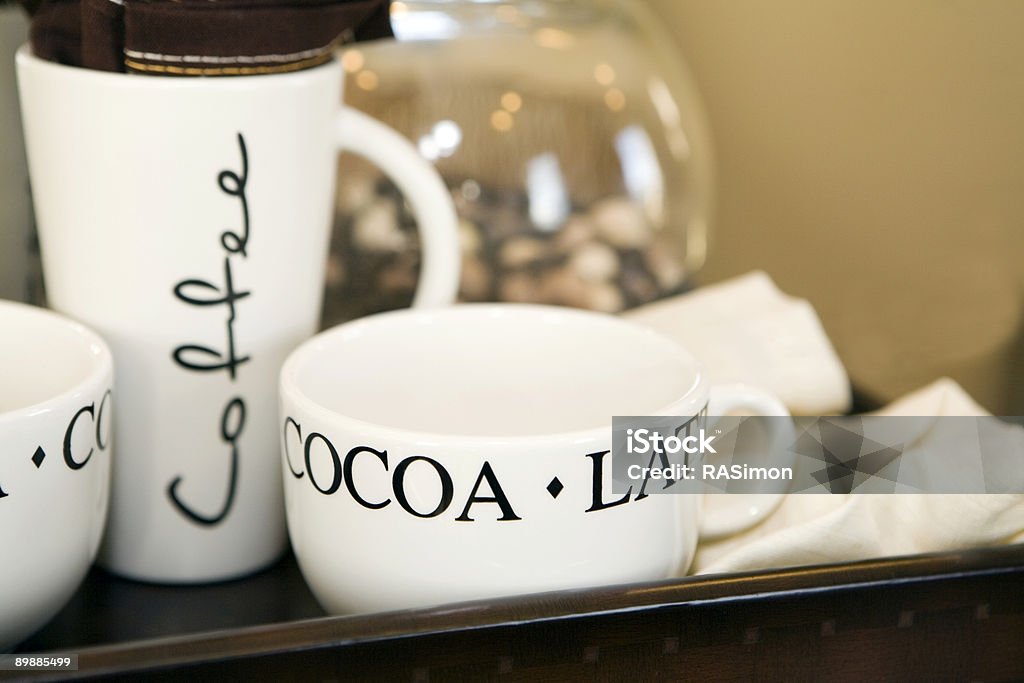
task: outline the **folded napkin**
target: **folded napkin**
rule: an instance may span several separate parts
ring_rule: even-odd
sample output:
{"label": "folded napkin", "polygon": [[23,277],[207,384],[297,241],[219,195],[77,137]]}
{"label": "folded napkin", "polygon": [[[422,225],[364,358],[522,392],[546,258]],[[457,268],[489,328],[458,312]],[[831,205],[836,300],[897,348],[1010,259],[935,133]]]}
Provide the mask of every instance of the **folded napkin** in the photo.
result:
{"label": "folded napkin", "polygon": [[[691,573],[719,573],[838,562],[1024,542],[1024,495],[992,494],[791,494],[761,523],[745,532],[719,539],[701,541]],[[845,412],[850,404],[848,377],[809,302],[783,295],[765,273],[756,272],[631,311],[625,316],[678,340],[704,362],[713,382],[741,382],[756,385],[779,396],[794,414],[823,415]],[[926,417],[914,422],[914,437],[902,451],[903,464],[919,463],[940,444],[948,445],[947,424],[930,418],[934,416],[988,416],[988,412],[951,379],[942,379],[895,402],[874,414],[889,416]],[[1024,428],[1007,424],[1000,437],[1024,451]],[[712,497],[705,504],[727,503]]]}
{"label": "folded napkin", "polygon": [[335,45],[356,40],[367,40],[392,35],[389,16],[389,0],[19,0],[32,15],[30,38],[35,55],[48,60],[105,71],[130,71],[154,75],[205,76],[263,74],[286,72],[316,66],[331,58]]}
{"label": "folded napkin", "polygon": [[[901,494],[881,495],[859,494],[833,495],[799,494],[789,495],[775,512],[759,525],[732,537],[700,544],[691,572],[715,573],[838,562],[1024,542],[1024,495],[996,494]],[[953,381],[944,378],[897,401],[875,414],[890,416],[980,416],[989,414]],[[932,420],[902,457],[912,457],[913,449],[926,453],[931,441],[946,438]],[[1005,436],[1024,445],[1024,428],[1007,424]]]}
{"label": "folded napkin", "polygon": [[677,340],[703,362],[713,383],[741,382],[759,387],[778,396],[795,415],[825,415],[848,412],[851,400],[849,379],[810,302],[783,294],[766,273],[753,272],[737,278],[625,312],[624,317],[657,330]]}

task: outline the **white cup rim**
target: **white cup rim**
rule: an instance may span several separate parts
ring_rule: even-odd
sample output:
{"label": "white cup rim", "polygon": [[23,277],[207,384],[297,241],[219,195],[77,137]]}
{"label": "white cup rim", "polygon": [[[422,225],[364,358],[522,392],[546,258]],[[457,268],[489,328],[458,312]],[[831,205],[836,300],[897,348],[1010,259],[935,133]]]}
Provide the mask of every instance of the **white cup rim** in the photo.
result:
{"label": "white cup rim", "polygon": [[597,322],[627,330],[647,339],[692,368],[693,380],[681,394],[649,414],[654,415],[678,415],[680,410],[708,380],[702,364],[677,342],[652,329],[612,315],[580,309],[536,304],[504,303],[461,303],[452,306],[432,309],[403,309],[376,314],[341,324],[322,332],[307,340],[290,353],[281,370],[279,388],[282,400],[287,399],[293,403],[300,414],[308,415],[338,427],[357,433],[371,433],[404,441],[430,445],[456,440],[467,445],[487,445],[510,444],[524,445],[559,442],[584,443],[610,436],[612,414],[606,424],[582,429],[551,433],[504,435],[476,435],[442,431],[433,432],[402,428],[350,416],[325,407],[308,395],[301,386],[298,374],[308,359],[336,339],[363,328],[376,326],[400,317],[418,320],[449,314],[456,310],[484,316],[507,311]]}
{"label": "white cup rim", "polygon": [[0,330],[9,330],[12,324],[16,325],[19,319],[29,319],[46,320],[46,325],[53,329],[67,329],[81,339],[83,346],[87,348],[93,360],[92,364],[86,376],[67,385],[62,391],[38,402],[5,411],[0,411],[0,425],[9,424],[22,419],[60,408],[72,402],[84,392],[113,374],[113,360],[111,351],[105,341],[95,332],[78,322],[50,310],[12,301],[0,301]]}

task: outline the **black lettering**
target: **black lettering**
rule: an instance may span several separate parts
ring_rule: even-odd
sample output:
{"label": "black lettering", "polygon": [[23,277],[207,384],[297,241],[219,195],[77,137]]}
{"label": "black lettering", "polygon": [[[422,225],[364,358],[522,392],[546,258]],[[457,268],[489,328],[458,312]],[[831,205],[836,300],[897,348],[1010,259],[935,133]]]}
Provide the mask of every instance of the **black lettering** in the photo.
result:
{"label": "black lettering", "polygon": [[[314,432],[309,434],[305,441],[304,450],[304,456],[305,468],[309,475],[309,479],[316,490],[325,495],[333,495],[341,485],[342,469],[339,454],[334,446],[324,435],[317,432]],[[333,469],[333,476],[331,486],[322,489],[315,479],[311,463],[311,453],[312,445],[317,439],[321,440],[327,447],[331,456]]]}
{"label": "black lettering", "polygon": [[222,304],[228,305],[228,317],[226,321],[227,350],[226,354],[208,346],[197,344],[186,344],[178,346],[172,354],[175,362],[188,369],[203,372],[228,370],[231,380],[235,379],[238,366],[250,360],[250,356],[238,357],[236,353],[233,325],[236,318],[235,301],[250,296],[251,292],[235,292],[230,257],[226,256],[224,260],[225,292],[220,299],[201,299],[187,293],[186,288],[213,289],[218,295],[221,291],[207,281],[191,279],[180,282],[174,288],[175,295],[183,301],[192,305],[203,306]]}
{"label": "black lettering", "polygon": [[[471,492],[470,496],[460,516],[455,521],[474,521],[469,515],[472,505],[476,503],[497,503],[503,515],[496,521],[513,521],[521,519],[515,513],[497,478],[494,473],[490,463],[485,461],[480,473]],[[491,492],[492,496],[477,496],[481,484],[486,480]]]}
{"label": "black lettering", "polygon": [[72,441],[74,429],[78,420],[83,414],[88,413],[91,419],[95,417],[95,402],[77,411],[68,426],[64,437],[63,448],[63,454],[66,465],[72,470],[79,470],[87,464],[95,450],[91,447],[88,453],[84,459],[80,461],[75,460],[72,453]]}
{"label": "black lettering", "polygon": [[[222,414],[221,427],[221,438],[226,442],[235,443],[239,437],[244,426],[246,415],[246,409],[244,401],[240,397],[235,397],[228,404]],[[232,427],[230,420],[233,414],[238,416],[235,419],[235,423]]]}
{"label": "black lettering", "polygon": [[[206,346],[195,344],[186,344],[178,347],[174,350],[173,357],[178,364],[190,370],[203,372],[224,370],[233,368],[234,363],[230,360],[224,360],[224,356],[216,350]],[[205,356],[209,361],[201,360]]]}
{"label": "black lettering", "polygon": [[[402,508],[414,516],[421,518],[431,518],[442,514],[451,504],[454,492],[454,486],[450,475],[440,463],[430,458],[423,456],[412,456],[400,462],[395,469],[393,477],[393,486],[395,497]],[[440,500],[434,510],[429,513],[422,513],[414,509],[409,502],[405,492],[404,483],[405,474],[410,465],[418,461],[424,461],[433,467],[437,473],[442,486],[442,492]]]}
{"label": "black lettering", "polygon": [[[656,451],[652,448],[652,453],[647,465],[649,469],[655,468],[655,459],[659,461],[659,468],[664,469],[670,468],[672,464],[666,451],[664,450]],[[646,492],[646,487],[651,478],[645,477],[640,489],[633,501],[638,501],[650,496]],[[675,430],[675,435],[678,437],[681,431],[686,427],[688,436],[689,426],[693,421],[693,417],[692,419]],[[666,478],[662,490],[666,489],[676,484],[677,479]],[[683,466],[689,466],[689,454],[684,452],[683,457]]]}
{"label": "black lettering", "polygon": [[249,238],[249,208],[245,192],[248,178],[248,158],[245,140],[242,134],[238,132],[237,137],[241,154],[242,170],[240,175],[226,169],[218,174],[218,185],[223,192],[240,200],[242,211],[243,226],[241,235],[228,230],[221,234],[221,243],[225,250],[231,253],[237,253],[247,258],[246,248]]}
{"label": "black lettering", "polygon": [[283,447],[285,460],[290,472],[295,478],[300,479],[304,476],[304,472],[297,472],[292,465],[288,445],[288,428],[289,424],[294,425],[300,444],[302,443],[302,437],[301,426],[290,416],[286,418],[283,429]]}
{"label": "black lettering", "polygon": [[[659,452],[652,448],[652,453],[647,465],[649,470],[655,468],[655,459],[660,461],[659,467],[663,469],[668,468],[671,466],[667,453],[663,451]],[[634,500],[641,500],[649,496],[646,492],[646,487],[651,478],[645,477],[638,493]],[[666,480],[667,484],[662,488],[666,488],[675,483],[674,480]]]}
{"label": "black lettering", "polygon": [[624,496],[618,500],[607,503],[603,501],[603,459],[610,451],[605,451],[588,454],[585,456],[592,459],[592,506],[584,512],[592,512],[610,508],[627,503],[632,492],[632,487],[629,488]]}
{"label": "black lettering", "polygon": [[364,507],[371,509],[380,509],[390,504],[391,500],[387,499],[381,502],[374,503],[366,500],[358,493],[354,483],[353,472],[353,465],[355,458],[358,454],[366,452],[374,454],[383,463],[385,472],[388,470],[387,451],[378,451],[365,445],[351,449],[345,457],[343,467],[345,483],[350,494],[355,501]]}
{"label": "black lettering", "polygon": [[[224,257],[224,285],[223,290],[207,280],[193,278],[180,281],[172,291],[178,299],[189,305],[203,307],[221,305],[227,306],[226,335],[226,348],[223,352],[211,346],[195,343],[182,344],[173,350],[171,359],[181,367],[198,372],[210,372],[227,370],[231,380],[235,381],[239,366],[249,361],[251,357],[237,355],[233,326],[236,318],[236,302],[251,295],[250,291],[236,291],[232,271],[232,254],[238,254],[247,259],[246,250],[250,234],[249,208],[245,192],[248,176],[248,156],[244,136],[238,132],[237,138],[240,150],[242,170],[239,174],[229,170],[221,171],[217,177],[218,187],[226,194],[239,199],[242,211],[242,233],[227,230],[220,234],[220,242],[227,253]],[[239,474],[239,453],[238,442],[245,423],[246,407],[243,399],[236,397],[228,402],[221,415],[221,439],[231,446],[231,467],[226,498],[220,512],[212,516],[202,515],[183,502],[178,494],[178,488],[182,481],[181,475],[170,482],[167,493],[173,505],[185,516],[198,524],[213,525],[220,523],[231,510],[235,496]],[[103,450],[105,444],[99,440],[100,431],[97,424],[97,442]],[[292,467],[289,459],[289,468],[295,476],[302,477]]]}
{"label": "black lettering", "polygon": [[236,396],[227,404],[222,414],[221,425],[221,439],[231,445],[230,471],[226,499],[220,511],[212,516],[207,516],[197,512],[182,501],[177,490],[183,479],[180,475],[168,485],[167,493],[173,505],[185,516],[196,523],[205,526],[213,526],[218,524],[226,518],[233,504],[237,488],[238,474],[238,450],[237,441],[245,424],[246,410],[244,401]]}
{"label": "black lettering", "polygon": [[107,438],[102,437],[103,432],[102,427],[104,414],[104,410],[112,395],[112,390],[108,389],[103,396],[96,414],[95,437],[97,445],[101,451],[105,451],[109,443],[109,439],[111,431],[109,420],[108,421],[108,427],[106,431]]}
{"label": "black lettering", "polygon": [[[235,301],[248,297],[251,293],[247,291],[239,292],[229,291],[222,293],[218,287],[208,281],[199,279],[189,279],[179,282],[174,288],[174,293],[177,298],[186,303],[197,306],[233,305]],[[212,295],[208,298],[203,298],[199,295],[205,291]],[[198,290],[193,293],[188,290]]]}

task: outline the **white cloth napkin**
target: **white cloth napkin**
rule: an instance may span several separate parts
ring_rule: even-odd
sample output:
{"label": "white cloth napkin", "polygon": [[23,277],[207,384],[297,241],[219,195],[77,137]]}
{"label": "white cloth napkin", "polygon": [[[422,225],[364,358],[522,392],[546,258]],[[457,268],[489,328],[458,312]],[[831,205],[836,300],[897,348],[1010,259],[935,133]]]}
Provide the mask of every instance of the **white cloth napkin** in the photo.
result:
{"label": "white cloth napkin", "polygon": [[756,271],[743,276],[632,310],[623,315],[628,319],[655,329],[675,339],[703,362],[713,384],[740,382],[761,388],[778,396],[795,415],[826,415],[846,412],[850,406],[850,390],[848,377],[813,308],[808,301],[791,297],[781,292],[766,273]]}
{"label": "white cloth napkin", "polygon": [[[700,543],[690,573],[717,573],[818,564],[1024,542],[1024,495],[854,494],[846,495],[790,494],[765,521],[737,535]],[[825,415],[848,411],[850,402],[848,378],[810,303],[784,295],[764,272],[754,272],[732,280],[631,311],[626,317],[676,339],[704,362],[714,383],[741,382],[758,386],[779,396],[794,414]],[[989,415],[956,382],[944,378],[891,404],[876,414],[897,416],[976,416]],[[921,419],[913,446],[905,449],[901,457],[910,458],[926,453],[929,441],[947,437],[933,420]],[[1024,428],[1007,426],[1004,438],[1024,441]]]}
{"label": "white cloth napkin", "polygon": [[[858,495],[797,494],[788,496],[777,510],[760,525],[734,536],[700,545],[691,573],[715,573],[827,563],[1024,542],[1024,495],[993,494],[953,495],[926,494]],[[898,416],[977,416],[989,414],[952,380],[942,379],[891,404],[876,414]],[[925,451],[930,439],[945,439],[938,428],[927,427],[914,443]],[[1007,436],[1024,442],[1024,428],[1007,426]]]}

